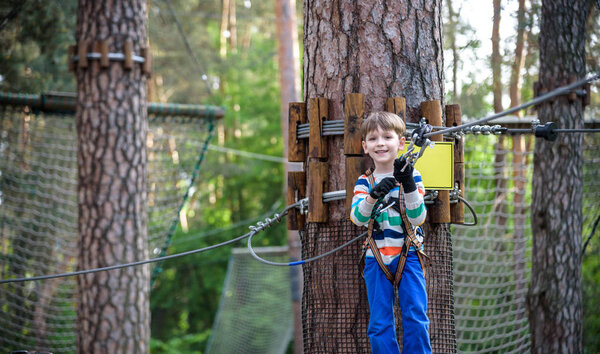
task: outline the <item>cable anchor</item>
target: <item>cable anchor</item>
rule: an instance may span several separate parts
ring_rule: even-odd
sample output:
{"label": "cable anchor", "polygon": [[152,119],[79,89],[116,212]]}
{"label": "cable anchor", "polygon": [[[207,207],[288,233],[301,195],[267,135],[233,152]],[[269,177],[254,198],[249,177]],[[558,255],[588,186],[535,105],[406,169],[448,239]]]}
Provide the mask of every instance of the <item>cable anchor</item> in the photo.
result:
{"label": "cable anchor", "polygon": [[555,130],[557,125],[553,122],[548,122],[543,125],[539,125],[539,120],[538,123],[534,128],[533,126],[533,130],[535,137],[542,137],[546,140],[549,141],[553,141],[557,140],[558,134]]}
{"label": "cable anchor", "polygon": [[[433,127],[429,124],[427,124],[427,120],[423,117],[419,123],[419,127],[414,129],[412,135],[410,143],[405,154],[406,156],[406,163],[403,167],[401,171],[404,171],[408,164],[414,166],[417,160],[422,156],[424,152],[427,147],[433,148],[435,144],[428,138],[424,136],[433,131]],[[420,147],[420,150],[417,152],[413,152],[416,146]]]}

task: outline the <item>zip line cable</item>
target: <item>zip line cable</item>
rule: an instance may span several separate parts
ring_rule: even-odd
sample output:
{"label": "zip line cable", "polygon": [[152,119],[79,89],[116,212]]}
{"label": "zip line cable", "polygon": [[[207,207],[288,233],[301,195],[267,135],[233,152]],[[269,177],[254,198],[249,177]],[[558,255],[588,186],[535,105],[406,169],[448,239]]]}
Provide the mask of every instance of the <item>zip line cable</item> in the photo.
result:
{"label": "zip line cable", "polygon": [[191,241],[196,241],[200,239],[234,229],[253,223],[257,222],[259,220],[264,219],[275,212],[275,209],[280,205],[279,201],[272,206],[269,211],[259,216],[239,221],[225,227],[220,228],[198,233],[186,235],[185,237],[181,237],[174,240],[172,242],[173,245],[179,245],[187,243]]}
{"label": "zip line cable", "polygon": [[289,211],[291,209],[301,205],[304,201],[299,201],[284,208],[280,214],[275,214],[273,219],[266,219],[266,223],[259,222],[256,227],[251,227],[251,231],[240,236],[234,238],[230,240],[209,246],[197,249],[161,257],[110,266],[70,272],[30,277],[26,277],[9,279],[0,279],[0,285],[3,284],[21,282],[43,280],[81,275],[99,272],[119,269],[159,262],[203,252],[224,246],[237,242],[245,238],[250,237],[272,225],[275,221],[279,222]]}
{"label": "zip line cable", "polygon": [[234,243],[249,236],[253,232],[250,232],[227,241],[217,244],[198,249],[157,258],[127,263],[104,267],[90,269],[64,273],[39,276],[8,279],[0,279],[0,284],[30,281],[44,280],[65,277],[80,275],[125,268],[135,266],[143,265],[162,261],[185,256],[203,252],[206,251],[223,246]]}
{"label": "zip line cable", "polygon": [[444,134],[460,131],[468,127],[485,123],[490,121],[519,111],[534,105],[536,105],[552,98],[568,93],[573,89],[581,86],[587,83],[600,79],[600,74],[596,74],[590,77],[585,78],[568,85],[560,87],[556,89],[518,106],[509,109],[475,121],[456,126],[431,132],[423,135],[424,138],[428,138],[435,135]]}
{"label": "zip line cable", "polygon": [[247,243],[249,251],[253,258],[260,262],[268,265],[277,266],[295,266],[304,264],[312,262],[327,256],[336,252],[352,244],[357,241],[364,236],[368,234],[367,230],[356,237],[339,246],[324,253],[304,260],[300,260],[288,263],[276,262],[269,261],[262,258],[256,254],[251,244],[253,235],[250,236]]}
{"label": "zip line cable", "polygon": [[208,149],[219,152],[230,153],[239,156],[250,158],[267,161],[281,163],[287,163],[287,159],[278,156],[268,155],[251,152],[225,147],[217,146],[209,143]]}

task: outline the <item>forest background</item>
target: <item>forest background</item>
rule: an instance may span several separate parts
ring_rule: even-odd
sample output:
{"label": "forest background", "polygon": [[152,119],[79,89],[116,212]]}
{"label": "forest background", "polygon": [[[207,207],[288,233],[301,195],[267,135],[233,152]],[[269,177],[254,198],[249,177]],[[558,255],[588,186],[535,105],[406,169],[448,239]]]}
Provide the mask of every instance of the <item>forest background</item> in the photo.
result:
{"label": "forest background", "polygon": [[[247,226],[263,218],[266,212],[283,207],[283,138],[281,132],[280,93],[274,1],[261,0],[215,1],[174,0],[170,1],[150,0],[148,4],[148,34],[154,60],[153,75],[149,83],[149,100],[157,102],[207,104],[224,106],[227,112],[211,144],[231,149],[226,152],[211,149],[203,165],[199,181],[182,216],[186,226],[177,230],[169,253],[183,252],[227,240],[246,232]],[[524,102],[532,98],[538,67],[538,28],[541,0],[526,0],[522,21],[518,21],[518,0],[497,0],[485,2],[473,0],[445,0],[444,5],[444,33],[447,103],[459,103],[466,118],[481,118],[495,110],[494,97],[500,97],[500,104],[508,109],[510,86],[517,87]],[[4,1],[0,7],[0,92],[38,93],[53,91],[75,92],[75,77],[67,70],[67,49],[73,43],[78,3],[74,0],[54,1]],[[229,246],[208,252],[166,262],[151,294],[153,352],[201,352],[206,346],[217,311],[231,251]],[[600,241],[595,237],[588,247],[583,259],[584,343],[586,352],[600,352]],[[600,72],[600,18],[595,1],[590,1],[587,52],[588,72]],[[286,245],[285,224],[279,224],[255,242],[257,246]],[[511,76],[519,27],[524,33],[523,69],[517,78]],[[497,50],[492,49],[493,2],[501,7],[501,24]],[[593,85],[592,105],[586,108],[586,117],[596,118],[600,116],[599,86]],[[297,3],[299,42],[302,46],[302,3]],[[192,44],[188,50],[183,40]]]}

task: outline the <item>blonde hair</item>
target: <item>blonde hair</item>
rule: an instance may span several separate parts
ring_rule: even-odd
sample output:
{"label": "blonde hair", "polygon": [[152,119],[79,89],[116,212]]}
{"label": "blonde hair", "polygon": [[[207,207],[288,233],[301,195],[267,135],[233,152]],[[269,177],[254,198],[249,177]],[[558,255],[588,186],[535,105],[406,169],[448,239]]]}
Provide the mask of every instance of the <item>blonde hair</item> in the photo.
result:
{"label": "blonde hair", "polygon": [[403,137],[406,131],[406,127],[404,122],[398,115],[388,112],[381,111],[377,112],[373,112],[363,121],[361,125],[361,129],[362,139],[364,140],[367,134],[371,132],[380,128],[385,131],[393,130],[397,133],[399,137]]}

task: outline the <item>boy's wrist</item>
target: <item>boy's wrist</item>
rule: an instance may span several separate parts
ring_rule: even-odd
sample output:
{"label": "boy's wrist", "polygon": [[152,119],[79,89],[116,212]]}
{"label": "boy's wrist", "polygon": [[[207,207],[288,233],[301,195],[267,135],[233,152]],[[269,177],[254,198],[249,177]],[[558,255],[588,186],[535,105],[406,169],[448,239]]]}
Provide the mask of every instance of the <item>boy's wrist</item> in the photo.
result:
{"label": "boy's wrist", "polygon": [[378,201],[369,195],[367,195],[367,197],[365,199],[367,203],[371,204],[375,205],[374,204]]}

